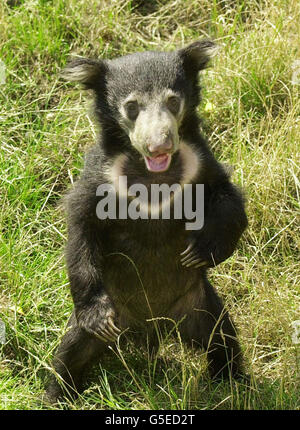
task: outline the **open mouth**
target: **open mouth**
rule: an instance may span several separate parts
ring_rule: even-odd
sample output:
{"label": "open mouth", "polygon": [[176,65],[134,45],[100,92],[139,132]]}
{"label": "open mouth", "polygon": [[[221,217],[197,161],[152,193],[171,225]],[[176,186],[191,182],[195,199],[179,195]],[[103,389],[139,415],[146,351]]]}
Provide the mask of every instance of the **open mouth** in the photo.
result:
{"label": "open mouth", "polygon": [[161,172],[166,171],[169,167],[171,160],[171,154],[170,154],[164,153],[166,154],[160,154],[155,157],[150,157],[144,156],[146,164],[148,170],[152,172]]}

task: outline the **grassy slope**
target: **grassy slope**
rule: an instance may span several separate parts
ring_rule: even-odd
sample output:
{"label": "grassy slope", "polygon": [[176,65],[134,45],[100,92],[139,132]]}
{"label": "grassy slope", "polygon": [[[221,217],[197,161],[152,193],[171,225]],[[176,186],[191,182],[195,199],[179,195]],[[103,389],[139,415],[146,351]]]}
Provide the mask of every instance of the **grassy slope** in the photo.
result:
{"label": "grassy slope", "polygon": [[299,409],[299,364],[296,347],[291,340],[293,321],[299,319],[299,229],[299,138],[300,119],[299,84],[292,84],[293,64],[299,58],[300,6],[297,0],[276,0],[233,2],[235,9],[220,7],[221,2],[206,0],[147,1],[147,6],[134,8],[142,2],[63,0],[45,1],[23,0],[10,7],[0,3],[0,57],[7,66],[6,84],[0,87],[1,184],[0,225],[0,317],[7,325],[7,344],[0,351],[0,409],[29,409],[42,407],[39,397],[43,391],[43,379],[72,307],[63,257],[66,230],[63,215],[59,209],[60,196],[78,174],[81,167],[83,150],[94,140],[95,129],[88,115],[88,96],[61,82],[57,74],[71,52],[82,55],[112,57],[138,50],[153,49],[172,49],[203,36],[212,36],[220,42],[221,49],[213,68],[204,73],[203,105],[200,109],[205,119],[205,129],[218,159],[234,165],[233,180],[246,188],[250,226],[234,255],[209,275],[224,298],[240,330],[240,337],[253,381],[250,389],[235,383],[212,384],[206,376],[204,357],[185,350],[171,340],[163,346],[159,361],[150,364],[146,355],[131,346],[103,370],[98,366],[87,392],[71,408],[91,409],[96,408],[173,409],[182,408]]}

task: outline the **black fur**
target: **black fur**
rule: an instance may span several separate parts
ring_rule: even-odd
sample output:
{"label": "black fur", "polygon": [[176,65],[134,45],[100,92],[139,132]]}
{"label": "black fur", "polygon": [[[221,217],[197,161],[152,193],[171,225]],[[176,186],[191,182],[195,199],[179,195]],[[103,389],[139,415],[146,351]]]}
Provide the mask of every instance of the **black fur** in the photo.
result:
{"label": "black fur", "polygon": [[[147,322],[147,318],[164,317],[177,321],[184,342],[208,349],[209,368],[211,375],[235,376],[242,371],[242,358],[234,326],[214,288],[208,282],[206,274],[207,268],[219,264],[232,254],[247,223],[242,195],[238,189],[230,183],[227,173],[215,159],[200,132],[196,108],[199,102],[198,71],[204,68],[209,59],[205,51],[214,45],[209,41],[201,41],[175,52],[148,52],[135,54],[109,61],[80,59],[68,66],[69,74],[79,66],[87,67],[85,76],[77,79],[94,92],[96,114],[101,126],[98,142],[87,155],[84,171],[67,198],[68,228],[68,240],[66,254],[71,291],[75,309],[69,324],[69,330],[63,338],[53,363],[55,369],[70,389],[81,390],[83,373],[87,371],[94,359],[101,357],[109,344],[104,337],[118,333],[109,322],[120,328],[144,332],[143,339],[153,331],[153,323]],[[184,117],[179,130],[179,137],[196,150],[201,160],[201,167],[194,183],[205,184],[205,224],[200,231],[185,231],[185,220],[110,220],[100,221],[96,216],[96,206],[99,200],[95,192],[99,185],[108,181],[103,168],[117,155],[126,153],[128,157],[125,170],[128,177],[128,183],[141,182],[147,185],[154,183],[178,183],[183,173],[179,152],[175,153],[169,169],[162,173],[153,173],[146,170],[144,161],[136,149],[132,147],[129,137],[120,125],[119,100],[135,90],[148,93],[166,88],[176,89],[184,98],[186,105]],[[65,392],[54,377],[48,388],[48,398],[55,400]],[[194,268],[198,262],[203,263],[202,267]],[[188,262],[192,267],[186,267],[181,263]],[[189,251],[181,255],[189,244]]]}

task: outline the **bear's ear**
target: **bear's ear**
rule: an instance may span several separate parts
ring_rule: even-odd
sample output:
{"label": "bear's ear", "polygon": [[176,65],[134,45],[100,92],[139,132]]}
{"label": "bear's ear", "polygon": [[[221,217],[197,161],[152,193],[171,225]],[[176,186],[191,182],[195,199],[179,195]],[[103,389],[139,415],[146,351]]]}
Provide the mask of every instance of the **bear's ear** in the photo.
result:
{"label": "bear's ear", "polygon": [[78,82],[84,85],[84,89],[95,89],[99,81],[103,80],[107,67],[104,61],[99,60],[95,60],[83,58],[78,58],[68,63],[61,73],[61,77],[67,81]]}
{"label": "bear's ear", "polygon": [[199,71],[207,67],[208,63],[212,57],[216,55],[218,47],[212,40],[208,39],[197,41],[179,50],[178,52],[180,56],[183,60],[184,65],[187,70],[191,69],[194,70]]}

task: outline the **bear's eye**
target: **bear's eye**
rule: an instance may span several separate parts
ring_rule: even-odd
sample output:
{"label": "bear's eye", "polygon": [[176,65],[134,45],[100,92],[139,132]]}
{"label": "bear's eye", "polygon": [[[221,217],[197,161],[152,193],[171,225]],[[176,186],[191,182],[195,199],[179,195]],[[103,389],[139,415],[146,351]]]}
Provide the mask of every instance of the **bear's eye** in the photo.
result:
{"label": "bear's eye", "polygon": [[136,119],[139,113],[139,106],[137,102],[138,101],[130,101],[126,103],[125,107],[126,113],[129,119],[133,121]]}
{"label": "bear's eye", "polygon": [[180,100],[179,98],[175,96],[172,96],[168,98],[167,102],[167,106],[171,113],[175,115],[178,114],[180,107]]}

